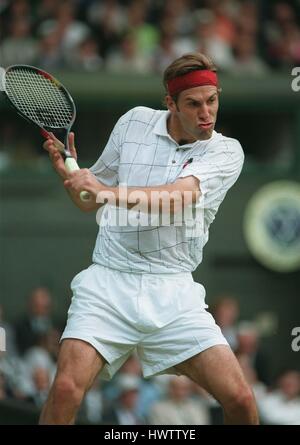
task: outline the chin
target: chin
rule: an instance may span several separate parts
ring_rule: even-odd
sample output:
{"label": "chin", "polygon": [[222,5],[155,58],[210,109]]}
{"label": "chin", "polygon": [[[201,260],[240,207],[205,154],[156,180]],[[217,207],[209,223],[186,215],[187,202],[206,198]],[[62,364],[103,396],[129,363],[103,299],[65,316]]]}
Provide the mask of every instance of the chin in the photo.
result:
{"label": "chin", "polygon": [[199,133],[197,139],[201,140],[202,139],[207,139],[211,138],[211,137],[213,133],[213,129],[211,130],[207,130],[201,131],[200,135]]}

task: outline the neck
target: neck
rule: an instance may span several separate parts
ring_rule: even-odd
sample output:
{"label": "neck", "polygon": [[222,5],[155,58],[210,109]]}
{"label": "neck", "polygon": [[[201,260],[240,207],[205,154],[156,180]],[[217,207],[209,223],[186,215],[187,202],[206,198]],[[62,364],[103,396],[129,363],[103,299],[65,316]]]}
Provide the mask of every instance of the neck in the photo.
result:
{"label": "neck", "polygon": [[173,139],[178,143],[179,143],[184,140],[186,144],[187,143],[192,143],[196,141],[196,139],[192,136],[186,132],[184,130],[182,127],[180,122],[176,115],[172,114],[171,114],[168,119],[167,124],[167,128],[168,132]]}

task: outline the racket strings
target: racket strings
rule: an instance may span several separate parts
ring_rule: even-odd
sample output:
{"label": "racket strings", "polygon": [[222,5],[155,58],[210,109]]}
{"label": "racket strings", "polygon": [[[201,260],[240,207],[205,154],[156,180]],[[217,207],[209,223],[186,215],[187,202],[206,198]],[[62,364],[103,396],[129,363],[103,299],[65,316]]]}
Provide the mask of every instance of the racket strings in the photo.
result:
{"label": "racket strings", "polygon": [[56,128],[60,128],[69,126],[73,119],[74,115],[74,109],[72,104],[62,88],[53,81],[47,78],[35,71],[23,68],[21,69],[15,69],[7,72],[6,77],[6,91],[10,99],[17,108],[27,117],[39,125]]}

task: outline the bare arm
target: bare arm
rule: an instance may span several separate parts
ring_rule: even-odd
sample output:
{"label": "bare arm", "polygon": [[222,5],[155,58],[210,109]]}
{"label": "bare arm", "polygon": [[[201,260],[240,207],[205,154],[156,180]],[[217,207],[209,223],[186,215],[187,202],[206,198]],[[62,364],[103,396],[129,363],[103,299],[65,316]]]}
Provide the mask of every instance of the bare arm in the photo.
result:
{"label": "bare arm", "polygon": [[[63,158],[58,149],[60,142],[54,136],[44,143],[44,147],[49,153],[54,168],[62,180],[67,191],[74,204],[83,211],[87,212],[96,210],[107,202],[117,206],[131,208],[137,205],[142,211],[160,213],[165,211],[173,214],[190,204],[195,203],[201,194],[199,187],[199,180],[193,176],[178,179],[173,183],[150,187],[108,187],[103,184],[87,169],[81,169],[77,171],[69,173],[66,170]],[[69,138],[69,143],[70,151],[74,158],[77,159],[77,155],[74,143],[74,133],[70,133]],[[91,194],[91,200],[87,202],[82,202],[79,195],[82,190],[85,190]]]}
{"label": "bare arm", "polygon": [[[194,203],[197,201],[201,194],[199,186],[199,180],[193,176],[189,176],[187,177],[177,179],[174,183],[164,184],[158,186],[148,187],[130,187],[126,188],[122,187],[105,187],[105,191],[103,197],[107,196],[107,192],[109,192],[114,196],[116,206],[131,208],[138,204],[140,209],[145,212],[150,212],[159,213],[168,212],[174,214],[186,206]],[[101,198],[101,193],[98,197],[98,203]]]}
{"label": "bare arm", "polygon": [[[43,146],[46,151],[48,151],[53,166],[58,175],[65,185],[65,183],[72,174],[82,172],[82,170],[77,171],[79,172],[68,173],[66,169],[64,160],[59,150],[59,146],[64,145],[51,134],[51,137],[44,142]],[[65,187],[71,199],[77,207],[86,212],[90,211],[95,210],[101,206],[96,203],[96,196],[92,196],[92,200],[83,202],[80,198],[78,192],[71,188]],[[73,157],[77,160],[77,153],[74,144],[74,133],[70,133],[69,138],[69,145],[70,151]]]}
{"label": "bare arm", "polygon": [[72,195],[78,196],[81,190],[86,190],[92,194],[94,201],[94,208],[98,208],[107,202],[115,206],[124,207],[129,209],[133,207],[137,208],[145,213],[152,212],[156,214],[161,213],[167,213],[174,214],[181,210],[186,206],[196,202],[201,194],[199,187],[199,180],[193,176],[178,179],[173,183],[150,187],[127,187],[123,186],[115,187],[108,187],[96,180],[93,174],[88,169],[83,169],[78,172],[74,172],[70,174],[68,179],[64,183],[67,188],[72,191]]}

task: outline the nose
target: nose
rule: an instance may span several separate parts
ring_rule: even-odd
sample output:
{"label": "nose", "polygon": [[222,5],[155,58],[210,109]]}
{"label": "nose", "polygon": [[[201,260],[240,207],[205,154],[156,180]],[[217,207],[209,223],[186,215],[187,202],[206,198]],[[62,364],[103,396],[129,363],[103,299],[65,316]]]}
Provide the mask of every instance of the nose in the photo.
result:
{"label": "nose", "polygon": [[200,110],[199,115],[199,117],[200,119],[205,121],[209,119],[210,115],[209,110],[209,108],[207,104],[203,104],[203,105]]}

